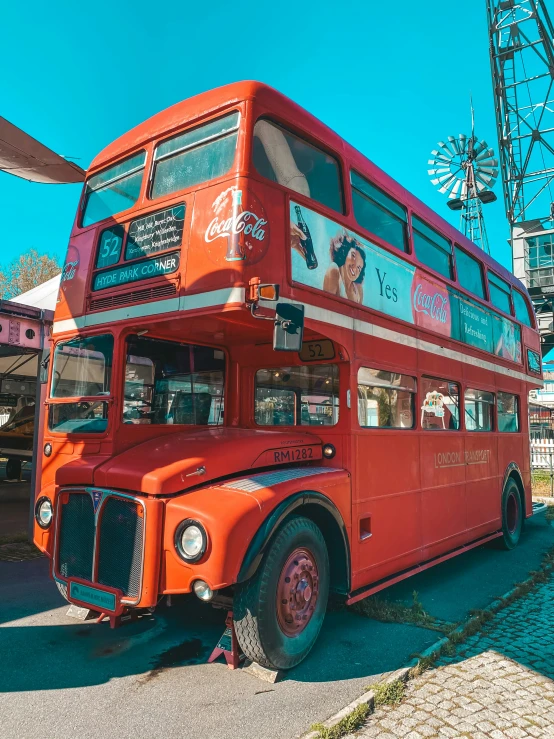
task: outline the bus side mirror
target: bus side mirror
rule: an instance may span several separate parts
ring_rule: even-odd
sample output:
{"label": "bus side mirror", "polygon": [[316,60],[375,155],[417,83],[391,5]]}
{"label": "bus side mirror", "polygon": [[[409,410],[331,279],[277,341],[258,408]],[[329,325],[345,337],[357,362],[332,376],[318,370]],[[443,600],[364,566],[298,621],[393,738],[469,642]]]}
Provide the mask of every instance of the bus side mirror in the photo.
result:
{"label": "bus side mirror", "polygon": [[276,311],[274,328],[273,349],[277,351],[286,351],[299,352],[302,346],[304,322],[304,306],[301,304],[285,303],[278,303],[276,307]]}

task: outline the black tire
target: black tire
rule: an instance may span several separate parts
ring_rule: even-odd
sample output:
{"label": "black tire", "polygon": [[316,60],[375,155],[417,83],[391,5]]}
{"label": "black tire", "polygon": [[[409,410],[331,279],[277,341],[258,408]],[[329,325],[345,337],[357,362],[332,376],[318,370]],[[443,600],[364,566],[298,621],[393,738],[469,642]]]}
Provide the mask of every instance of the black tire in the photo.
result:
{"label": "black tire", "polygon": [[[285,522],[272,540],[254,576],[247,581],[236,586],[233,605],[233,618],[238,641],[246,657],[263,666],[273,669],[289,669],[300,663],[309,653],[318,637],[325,615],[329,591],[329,560],[326,544],[320,529],[309,519],[302,517],[294,517]],[[282,574],[293,553],[298,550],[308,550],[316,564],[318,594],[309,619],[300,633],[290,636],[284,632],[279,622],[277,597],[278,587],[282,581]]]}
{"label": "black tire", "polygon": [[520,490],[517,484],[513,478],[509,478],[504,488],[502,496],[502,536],[499,540],[500,547],[507,550],[513,550],[519,542],[524,522],[523,507]]}
{"label": "black tire", "polygon": [[21,476],[22,464],[21,460],[13,459],[8,459],[6,466],[6,480],[19,480]]}

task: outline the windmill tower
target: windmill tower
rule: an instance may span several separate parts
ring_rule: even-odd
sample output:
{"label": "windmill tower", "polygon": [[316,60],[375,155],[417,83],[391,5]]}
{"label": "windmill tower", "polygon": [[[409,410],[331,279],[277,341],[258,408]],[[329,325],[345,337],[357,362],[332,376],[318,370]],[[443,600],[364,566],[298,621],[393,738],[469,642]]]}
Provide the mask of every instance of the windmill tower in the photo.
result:
{"label": "windmill tower", "polygon": [[484,140],[479,141],[475,135],[472,107],[472,130],[471,137],[461,133],[457,138],[449,136],[446,142],[440,141],[437,149],[432,151],[432,158],[427,162],[430,166],[428,173],[431,177],[431,182],[438,187],[439,191],[448,196],[447,204],[451,209],[460,211],[460,231],[490,255],[490,250],[481,205],[495,201],[496,197],[490,188],[494,186],[498,172],[498,162],[494,157],[494,153]]}
{"label": "windmill tower", "polygon": [[491,68],[505,210],[510,227],[514,274],[527,285],[536,308],[544,341],[543,348],[545,352],[554,346],[554,328],[552,316],[552,302],[554,297],[554,30],[544,0],[486,0]]}

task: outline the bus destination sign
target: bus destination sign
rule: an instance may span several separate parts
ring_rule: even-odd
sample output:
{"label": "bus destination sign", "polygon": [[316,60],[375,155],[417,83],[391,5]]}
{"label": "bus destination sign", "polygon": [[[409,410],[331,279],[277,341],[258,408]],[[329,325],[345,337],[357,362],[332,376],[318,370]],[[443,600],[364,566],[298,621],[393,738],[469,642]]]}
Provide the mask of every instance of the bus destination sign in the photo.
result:
{"label": "bus destination sign", "polygon": [[130,264],[124,264],[114,269],[104,271],[95,275],[93,286],[93,291],[95,291],[128,283],[136,282],[162,275],[167,275],[173,273],[179,268],[180,260],[180,252],[176,251],[156,258],[146,259]]}
{"label": "bus destination sign", "polygon": [[134,220],[130,223],[124,259],[129,260],[150,255],[165,250],[181,246],[182,241],[185,211],[184,203],[148,215]]}

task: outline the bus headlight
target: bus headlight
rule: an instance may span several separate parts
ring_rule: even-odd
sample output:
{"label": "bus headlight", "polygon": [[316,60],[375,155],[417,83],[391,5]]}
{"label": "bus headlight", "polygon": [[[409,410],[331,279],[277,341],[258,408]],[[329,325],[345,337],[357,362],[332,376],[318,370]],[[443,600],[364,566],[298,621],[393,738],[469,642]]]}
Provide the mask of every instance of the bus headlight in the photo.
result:
{"label": "bus headlight", "polygon": [[35,518],[39,526],[44,529],[48,528],[51,524],[53,516],[53,508],[50,499],[46,497],[42,497],[38,499],[35,508]]}
{"label": "bus headlight", "polygon": [[205,530],[199,522],[191,519],[185,519],[177,528],[175,535],[175,546],[177,551],[181,558],[190,563],[198,561],[205,553],[207,546],[207,535]]}

